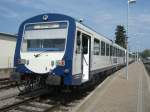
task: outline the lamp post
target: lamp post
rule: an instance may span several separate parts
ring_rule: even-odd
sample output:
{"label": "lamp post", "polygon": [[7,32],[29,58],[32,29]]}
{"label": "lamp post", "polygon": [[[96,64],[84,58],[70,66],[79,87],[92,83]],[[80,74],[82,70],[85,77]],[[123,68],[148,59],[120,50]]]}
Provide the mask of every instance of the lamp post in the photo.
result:
{"label": "lamp post", "polygon": [[127,5],[127,33],[126,46],[127,51],[126,52],[126,78],[128,81],[128,60],[129,56],[128,51],[128,44],[129,30],[129,21],[128,23],[129,19],[129,8],[130,4],[135,3],[137,1],[135,0],[128,0]]}

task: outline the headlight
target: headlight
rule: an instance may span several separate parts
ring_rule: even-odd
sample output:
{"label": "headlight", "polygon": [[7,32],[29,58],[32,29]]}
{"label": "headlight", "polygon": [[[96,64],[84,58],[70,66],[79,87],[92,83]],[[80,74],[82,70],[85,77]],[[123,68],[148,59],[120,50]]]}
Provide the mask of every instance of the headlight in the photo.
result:
{"label": "headlight", "polygon": [[64,72],[65,73],[69,73],[69,69],[65,69]]}
{"label": "headlight", "polygon": [[56,62],[57,66],[65,66],[65,61],[63,60],[59,60]]}
{"label": "headlight", "polygon": [[29,64],[29,60],[23,59],[18,59],[17,62],[17,64],[27,64],[28,65]]}

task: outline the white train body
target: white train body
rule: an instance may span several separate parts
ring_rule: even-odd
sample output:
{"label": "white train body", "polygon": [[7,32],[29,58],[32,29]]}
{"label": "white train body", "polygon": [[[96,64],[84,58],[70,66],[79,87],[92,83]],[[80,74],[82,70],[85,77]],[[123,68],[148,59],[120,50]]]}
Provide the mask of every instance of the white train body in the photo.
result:
{"label": "white train body", "polygon": [[49,85],[80,85],[91,80],[95,75],[108,70],[112,70],[120,66],[125,65],[126,59],[125,61],[126,50],[113,42],[102,35],[97,33],[93,30],[72,18],[68,16],[59,14],[44,14],[37,16],[24,21],[20,27],[18,35],[15,56],[14,63],[16,67],[16,72],[19,72],[21,74],[20,77],[34,74],[35,75],[46,76],[46,83]]}
{"label": "white train body", "polygon": [[[123,48],[114,43],[110,40],[104,37],[103,35],[99,34],[93,30],[88,27],[87,27],[82,24],[78,22],[76,22],[76,40],[74,46],[75,50],[74,48],[73,63],[73,70],[72,74],[76,76],[76,74],[80,74],[83,73],[82,78],[82,83],[83,83],[90,80],[90,76],[91,77],[95,74],[100,73],[104,71],[109,70],[118,66],[124,65],[126,60],[125,59],[126,50]],[[78,44],[77,46],[77,32],[79,32],[81,33],[80,38],[81,44],[83,40],[83,36],[84,34],[87,35],[89,45],[88,46],[88,50],[87,54],[82,54],[83,47],[82,43],[80,49],[81,50],[77,51]],[[110,46],[114,47],[115,49],[119,49],[122,53],[122,55],[118,55],[116,50],[110,49]],[[105,47],[104,52],[102,55],[102,42],[106,43],[104,45]],[[109,48],[107,50],[106,48],[106,44]],[[107,56],[106,54],[107,51]],[[111,55],[110,53],[111,51]],[[78,52],[80,53],[77,53]]]}

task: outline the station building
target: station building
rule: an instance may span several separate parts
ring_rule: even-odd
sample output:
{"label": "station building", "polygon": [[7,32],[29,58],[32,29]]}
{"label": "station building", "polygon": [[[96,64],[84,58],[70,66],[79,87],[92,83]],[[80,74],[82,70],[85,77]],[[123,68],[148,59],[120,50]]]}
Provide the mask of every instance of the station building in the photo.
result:
{"label": "station building", "polygon": [[14,55],[16,44],[16,35],[8,34],[4,33],[0,33],[0,67],[1,71],[3,69],[10,69],[14,67],[13,64]]}

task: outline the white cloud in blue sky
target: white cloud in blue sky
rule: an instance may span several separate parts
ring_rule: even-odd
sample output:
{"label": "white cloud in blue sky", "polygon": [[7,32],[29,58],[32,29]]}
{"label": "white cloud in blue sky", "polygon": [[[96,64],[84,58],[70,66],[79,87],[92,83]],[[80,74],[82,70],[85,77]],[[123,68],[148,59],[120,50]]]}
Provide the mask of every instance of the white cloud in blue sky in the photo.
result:
{"label": "white cloud in blue sky", "polygon": [[[111,39],[113,39],[115,35],[114,34],[116,26],[117,25],[124,25],[126,28],[127,16],[127,0],[1,0],[0,3],[0,24],[1,24],[0,28],[0,32],[4,32],[17,33],[19,25],[21,24],[21,22],[30,17],[43,13],[61,13],[69,15],[76,18],[77,19],[83,18],[84,19],[84,23],[93,28],[98,32],[110,38]],[[150,29],[150,11],[149,4],[150,6],[150,1],[146,0],[137,0],[137,3],[130,6],[129,23],[129,37],[135,37],[135,34],[137,34],[137,37],[141,37],[139,39],[133,38],[129,38],[131,49],[136,49],[137,45],[135,41],[140,41],[140,43],[141,49],[148,48],[150,48],[149,41],[150,43],[150,33],[149,35]]]}

